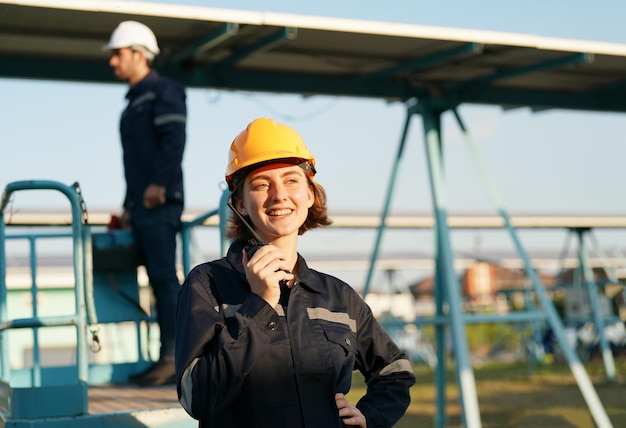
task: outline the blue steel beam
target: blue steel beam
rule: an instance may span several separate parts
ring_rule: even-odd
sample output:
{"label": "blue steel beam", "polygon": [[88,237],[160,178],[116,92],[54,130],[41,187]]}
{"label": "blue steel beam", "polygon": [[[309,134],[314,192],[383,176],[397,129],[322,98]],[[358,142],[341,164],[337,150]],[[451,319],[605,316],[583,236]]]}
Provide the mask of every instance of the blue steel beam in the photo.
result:
{"label": "blue steel beam", "polygon": [[188,45],[179,52],[168,59],[164,65],[169,66],[173,64],[178,64],[192,58],[199,53],[207,51],[238,33],[239,29],[239,24],[233,23],[225,23],[221,27]]}
{"label": "blue steel beam", "polygon": [[[450,233],[447,223],[447,204],[445,194],[442,151],[441,142],[440,110],[433,109],[427,104],[421,103],[421,114],[423,119],[426,148],[434,211],[437,245],[437,270],[436,287],[443,288],[449,309],[450,327],[453,335],[455,366],[460,400],[465,428],[479,428],[481,424],[474,374],[470,363],[464,316],[462,309],[460,290],[460,284],[453,265],[454,258],[450,238]],[[443,417],[439,417],[437,422],[443,426]]]}
{"label": "blue steel beam", "polygon": [[[349,76],[327,75],[323,76],[301,73],[276,74],[267,72],[234,69],[220,76],[198,69],[184,72],[173,70],[171,75],[192,87],[210,87],[264,92],[293,93],[308,95],[333,95],[388,99],[392,101],[404,101],[412,98],[432,100],[430,87],[415,87],[403,80],[377,79],[360,80]],[[506,88],[489,86],[472,86],[459,88],[455,91],[443,90],[438,99],[450,105],[458,105],[466,103],[494,105],[512,105],[543,108],[556,108],[568,110],[602,111],[626,112],[626,79],[621,86],[617,85],[606,91],[573,93],[568,91],[548,93],[540,90]]]}
{"label": "blue steel beam", "polygon": [[[7,302],[8,292],[6,281],[6,258],[6,232],[4,210],[9,200],[8,193],[4,192],[0,201],[0,323],[8,320]],[[6,340],[8,336],[4,330],[0,330],[0,387],[2,384],[2,380],[9,380],[11,371],[9,361],[9,353],[8,344]]]}
{"label": "blue steel beam", "polygon": [[447,50],[408,60],[397,65],[360,76],[358,77],[364,79],[377,78],[396,74],[407,71],[414,72],[426,68],[434,67],[443,63],[449,62],[456,59],[482,53],[483,49],[483,44],[477,43],[468,43]]}
{"label": "blue steel beam", "polygon": [[30,318],[26,318],[14,319],[0,322],[0,330],[13,329],[35,328],[40,327],[71,326],[77,324],[80,316],[73,314],[71,315],[48,316],[42,317],[34,316]]}
{"label": "blue steel beam", "polygon": [[[443,362],[447,361],[447,345],[446,330],[450,325],[450,320],[445,310],[445,305],[448,300],[448,296],[445,287],[440,285],[445,281],[446,275],[446,269],[445,265],[442,261],[444,256],[441,251],[440,236],[437,232],[434,237],[433,243],[435,266],[434,290],[435,304],[435,316],[438,318],[444,317],[447,321],[446,325],[435,325],[435,333],[436,357],[438,362]],[[437,387],[436,392],[436,413],[434,423],[436,428],[442,428],[448,425],[446,410],[447,402],[446,394],[447,376],[447,372],[445,364],[438,364],[435,368],[435,378]],[[440,130],[440,112],[445,111],[446,108],[442,106],[432,118],[435,122],[435,128]],[[421,110],[416,108],[412,111],[416,113],[421,113]],[[464,409],[462,398],[460,406]],[[435,228],[440,229],[435,221]],[[458,381],[458,368],[457,370],[457,383]],[[430,191],[434,196],[434,190]],[[441,143],[439,140],[439,149]],[[416,106],[421,107],[418,103]]]}
{"label": "blue steel beam", "polygon": [[[436,357],[438,362],[443,362],[447,361],[447,345],[446,328],[450,323],[445,311],[445,305],[447,298],[444,287],[438,286],[434,286],[435,310],[435,318],[446,318],[446,325],[435,325],[435,348]],[[447,397],[446,399],[447,371],[445,364],[438,364],[435,368],[435,378],[437,387],[436,392],[436,412],[434,424],[435,428],[442,428],[448,425],[447,416],[445,412]],[[441,257],[438,242],[437,235],[433,241],[434,257],[436,262],[435,269],[435,285],[440,284],[441,279],[445,277],[443,266],[439,261]]]}
{"label": "blue steel beam", "polygon": [[[211,69],[211,65],[174,66],[165,64],[156,67],[162,73],[176,79],[189,88],[207,88],[275,93],[361,97],[399,101],[432,97],[429,86],[416,87],[408,81],[381,78],[357,79],[352,75],[318,75],[303,73],[274,73],[256,70],[244,70],[233,68],[226,73]],[[467,86],[453,90],[441,90],[439,96],[441,100],[452,105],[471,104],[522,106],[537,109],[557,109],[608,112],[626,112],[626,80],[608,85],[604,85],[581,92],[548,92],[540,90],[507,88],[484,85]],[[106,62],[101,60],[81,61],[42,60],[37,58],[0,56],[0,77],[24,78],[120,84],[110,70]]]}
{"label": "blue steel beam", "polygon": [[576,92],[566,91],[548,93],[540,90],[525,89],[521,90],[508,88],[476,85],[459,88],[455,91],[443,91],[440,97],[451,103],[462,104],[511,105],[528,107],[538,111],[542,109],[557,109],[605,112],[609,111],[616,112],[626,112],[626,80],[606,90]]}
{"label": "blue steel beam", "polygon": [[[508,323],[516,323],[546,320],[546,314],[539,310],[527,310],[529,311],[512,312],[505,315],[495,314],[465,314],[464,319],[467,324],[472,324],[495,323],[499,324]],[[408,322],[402,319],[385,321],[384,326],[402,327],[408,324],[412,324],[419,327],[427,325],[442,326],[449,324],[449,320],[447,316],[443,315],[438,315],[431,317],[419,317],[412,321]]]}
{"label": "blue steel beam", "polygon": [[273,33],[267,37],[251,45],[236,51],[228,57],[213,66],[217,69],[222,69],[227,68],[240,61],[257,53],[268,50],[282,43],[287,40],[294,40],[297,36],[297,28],[285,27]]}
{"label": "blue steel beam", "polygon": [[584,63],[589,63],[593,62],[594,58],[593,54],[585,53],[576,54],[524,66],[501,70],[497,72],[458,83],[453,83],[444,86],[448,88],[452,88],[460,86],[469,86],[477,84],[488,84],[500,80],[559,68],[569,65]]}
{"label": "blue steel beam", "polygon": [[[371,79],[367,80],[355,79],[353,75],[319,75],[303,73],[282,73],[278,74],[266,71],[246,70],[235,68],[228,69],[227,73],[220,68],[214,70],[209,67],[199,66],[190,70],[174,69],[167,69],[167,74],[191,87],[209,87],[234,90],[310,95],[353,96],[357,97],[378,98],[400,101],[427,95],[427,89],[417,89],[404,82],[387,79]],[[2,64],[0,60],[0,74]]]}
{"label": "blue steel beam", "polygon": [[394,189],[397,179],[398,172],[401,164],[412,113],[407,111],[404,127],[392,169],[391,177],[389,183],[382,212],[374,246],[370,260],[370,263],[363,289],[362,296],[364,299],[368,293],[380,247],[382,241],[382,237],[386,227],[386,220],[388,216]]}
{"label": "blue steel beam", "polygon": [[589,230],[580,228],[575,230],[578,240],[578,250],[580,266],[589,298],[594,322],[600,342],[600,348],[607,376],[609,381],[615,381],[615,373],[616,371],[611,348],[610,347],[605,334],[605,326],[602,312],[600,308],[598,296],[598,288],[590,262],[588,253],[584,241],[584,236]]}
{"label": "blue steel beam", "polygon": [[596,253],[599,257],[603,266],[603,270],[608,280],[614,283],[618,283],[617,272],[617,267],[611,267],[608,262],[608,258],[596,236],[593,234],[591,229],[589,229],[589,235],[593,244],[593,248]]}
{"label": "blue steel beam", "polygon": [[220,244],[220,253],[222,256],[226,256],[228,250],[229,244],[229,239],[225,236],[227,236],[228,223],[230,217],[232,213],[230,209],[227,204],[230,197],[230,190],[226,187],[223,191],[220,200],[220,206],[218,214],[219,216]]}
{"label": "blue steel beam", "polygon": [[[32,317],[36,318],[40,315],[38,309],[39,303],[37,281],[37,257],[36,240],[34,236],[29,238],[29,258],[31,278],[31,286],[30,288],[32,304]],[[37,328],[33,328],[33,363],[32,386],[41,386],[41,365],[39,339],[39,331]]]}

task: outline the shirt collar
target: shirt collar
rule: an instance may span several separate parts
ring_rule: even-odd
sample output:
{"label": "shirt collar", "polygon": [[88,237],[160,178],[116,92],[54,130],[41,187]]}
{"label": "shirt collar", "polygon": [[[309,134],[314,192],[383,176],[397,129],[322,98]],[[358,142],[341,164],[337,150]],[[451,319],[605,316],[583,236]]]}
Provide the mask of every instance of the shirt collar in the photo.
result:
{"label": "shirt collar", "polygon": [[130,87],[126,95],[126,98],[130,98],[135,94],[140,93],[144,91],[147,84],[159,78],[159,73],[152,68],[147,75],[135,85]]}

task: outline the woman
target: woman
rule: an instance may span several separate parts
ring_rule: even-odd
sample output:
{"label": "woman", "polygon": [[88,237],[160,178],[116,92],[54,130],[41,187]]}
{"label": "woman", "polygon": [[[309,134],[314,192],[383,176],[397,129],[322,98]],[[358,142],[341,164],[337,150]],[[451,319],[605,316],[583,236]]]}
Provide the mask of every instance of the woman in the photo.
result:
{"label": "woman", "polygon": [[[375,320],[369,308],[352,288],[338,279],[311,269],[297,251],[298,236],[310,229],[329,225],[324,188],[314,181],[315,161],[299,134],[289,127],[261,117],[254,121],[236,137],[231,146],[226,175],[233,211],[229,232],[233,242],[224,258],[197,266],[190,272],[179,294],[177,325],[176,367],[179,399],[186,411],[200,422],[199,427],[362,427],[390,427],[403,415],[410,401],[409,388],[415,381],[410,362]],[[368,384],[367,392],[355,406],[346,399],[354,370],[360,370]]]}

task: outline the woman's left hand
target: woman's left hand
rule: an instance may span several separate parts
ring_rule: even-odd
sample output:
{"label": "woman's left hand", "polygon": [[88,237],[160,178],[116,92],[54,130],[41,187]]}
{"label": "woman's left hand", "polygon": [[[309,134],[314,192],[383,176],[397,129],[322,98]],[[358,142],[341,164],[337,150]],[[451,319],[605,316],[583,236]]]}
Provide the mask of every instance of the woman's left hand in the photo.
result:
{"label": "woman's left hand", "polygon": [[339,415],[342,420],[344,425],[353,426],[357,426],[361,428],[366,428],[366,419],[359,409],[350,403],[346,398],[344,394],[340,393],[336,393],[335,398],[336,404],[339,411]]}

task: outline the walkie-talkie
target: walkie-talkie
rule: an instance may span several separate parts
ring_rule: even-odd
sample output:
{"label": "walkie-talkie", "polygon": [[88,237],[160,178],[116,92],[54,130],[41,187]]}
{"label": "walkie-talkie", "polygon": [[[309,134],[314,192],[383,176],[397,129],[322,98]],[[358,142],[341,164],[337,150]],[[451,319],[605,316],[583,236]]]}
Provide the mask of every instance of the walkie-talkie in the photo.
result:
{"label": "walkie-talkie", "polygon": [[245,247],[249,260],[253,256],[258,249],[266,244],[254,238],[250,238],[247,242],[247,246]]}
{"label": "walkie-talkie", "polygon": [[[253,237],[248,240],[245,249],[247,253],[248,259],[252,258],[256,251],[262,246],[266,245],[260,238],[254,229],[246,220],[235,208],[232,204],[229,198],[227,204],[232,211],[236,214],[246,227]],[[287,286],[287,280],[280,280],[279,285],[283,286]],[[284,271],[287,273],[292,273],[289,271]]]}

